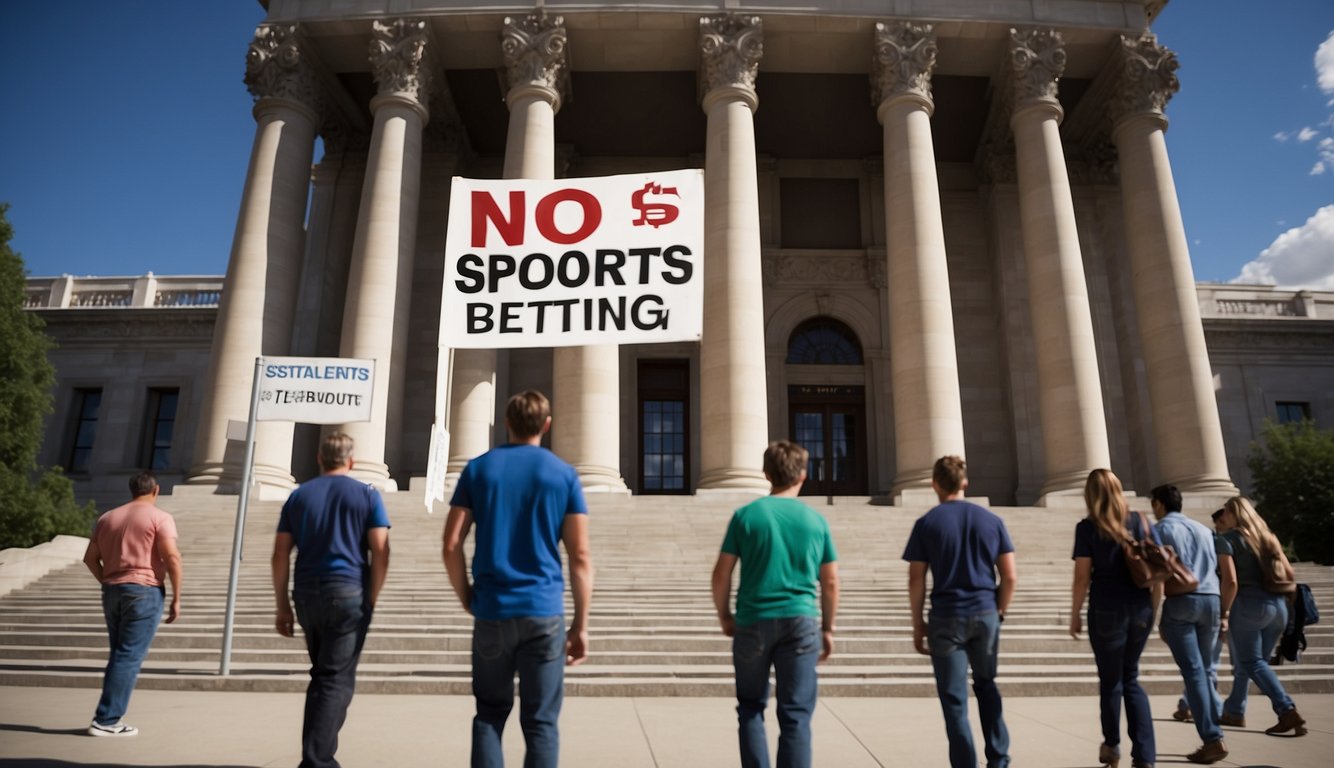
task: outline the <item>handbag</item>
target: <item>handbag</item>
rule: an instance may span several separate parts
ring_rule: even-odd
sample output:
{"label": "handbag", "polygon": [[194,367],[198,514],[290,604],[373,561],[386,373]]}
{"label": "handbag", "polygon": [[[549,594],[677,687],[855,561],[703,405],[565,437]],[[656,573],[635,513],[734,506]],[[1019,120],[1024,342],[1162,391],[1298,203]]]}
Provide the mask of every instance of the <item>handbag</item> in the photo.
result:
{"label": "handbag", "polygon": [[1265,591],[1272,594],[1290,595],[1297,591],[1297,585],[1293,568],[1282,551],[1280,550],[1262,554],[1259,559],[1262,586]]}
{"label": "handbag", "polygon": [[1138,588],[1147,588],[1162,584],[1166,596],[1175,596],[1193,592],[1200,584],[1191,570],[1179,558],[1171,546],[1156,543],[1150,538],[1147,523],[1141,513],[1134,513],[1139,517],[1141,537],[1124,540],[1122,546],[1125,561],[1132,580]]}

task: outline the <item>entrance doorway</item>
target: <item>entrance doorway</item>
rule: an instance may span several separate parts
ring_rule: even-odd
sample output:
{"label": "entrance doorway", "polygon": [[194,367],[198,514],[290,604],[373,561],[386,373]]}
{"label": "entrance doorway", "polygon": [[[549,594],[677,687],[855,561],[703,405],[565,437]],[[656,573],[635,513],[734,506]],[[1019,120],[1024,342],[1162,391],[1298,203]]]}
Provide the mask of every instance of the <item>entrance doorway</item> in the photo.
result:
{"label": "entrance doorway", "polygon": [[689,361],[684,359],[646,359],[638,361],[639,494],[685,494],[689,492],[690,442],[689,423]]}
{"label": "entrance doorway", "polygon": [[801,495],[852,496],[867,494],[864,386],[832,386],[796,385],[789,387],[789,426],[792,439],[809,452],[807,479],[800,491]]}

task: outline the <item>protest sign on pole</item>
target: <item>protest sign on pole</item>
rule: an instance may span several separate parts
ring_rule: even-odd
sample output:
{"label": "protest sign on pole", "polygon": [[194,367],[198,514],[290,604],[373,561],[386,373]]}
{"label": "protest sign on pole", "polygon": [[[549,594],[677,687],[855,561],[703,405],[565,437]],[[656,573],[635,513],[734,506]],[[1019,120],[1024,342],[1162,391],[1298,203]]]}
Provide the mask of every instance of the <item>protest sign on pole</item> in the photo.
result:
{"label": "protest sign on pole", "polygon": [[453,179],[446,244],[439,345],[454,348],[553,347],[699,340],[702,328],[704,187],[702,169],[550,180],[495,180]]}

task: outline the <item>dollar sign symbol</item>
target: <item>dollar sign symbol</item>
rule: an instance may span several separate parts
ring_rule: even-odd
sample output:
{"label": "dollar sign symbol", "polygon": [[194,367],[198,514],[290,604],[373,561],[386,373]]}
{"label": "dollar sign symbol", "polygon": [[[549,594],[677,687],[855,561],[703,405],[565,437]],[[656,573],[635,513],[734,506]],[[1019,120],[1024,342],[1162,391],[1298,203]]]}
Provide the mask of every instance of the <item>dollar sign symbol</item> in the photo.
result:
{"label": "dollar sign symbol", "polygon": [[673,221],[679,216],[679,207],[670,204],[644,202],[647,194],[680,196],[675,187],[664,187],[652,182],[647,182],[643,188],[635,191],[632,195],[632,207],[639,211],[639,218],[631,223],[635,226],[642,226],[646,224],[656,228]]}

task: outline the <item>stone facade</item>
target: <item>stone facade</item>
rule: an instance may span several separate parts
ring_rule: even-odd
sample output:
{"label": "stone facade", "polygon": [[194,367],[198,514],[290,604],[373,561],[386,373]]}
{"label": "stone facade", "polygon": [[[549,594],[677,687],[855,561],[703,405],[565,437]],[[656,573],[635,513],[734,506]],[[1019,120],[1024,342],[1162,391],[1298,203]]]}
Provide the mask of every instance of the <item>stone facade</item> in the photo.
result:
{"label": "stone facade", "polygon": [[[553,448],[577,467],[587,490],[617,493],[763,491],[759,460],[766,440],[791,435],[815,453],[807,492],[894,501],[929,496],[929,464],[946,452],[970,457],[971,492],[1001,503],[1074,503],[1088,469],[1110,465],[1133,490],[1171,481],[1198,495],[1223,495],[1245,480],[1244,445],[1272,405],[1302,403],[1320,423],[1329,423],[1329,337],[1315,299],[1194,283],[1164,140],[1164,110],[1177,87],[1175,58],[1149,31],[1162,2],[1095,0],[1009,4],[912,0],[790,3],[737,0],[725,16],[689,3],[545,3],[545,12],[516,16],[506,2],[272,1],[246,61],[246,82],[256,99],[256,141],[212,339],[177,437],[183,480],[205,491],[234,491],[240,465],[226,423],[244,418],[254,355],[377,357],[377,390],[388,395],[370,423],[352,425],[363,479],[393,490],[424,474],[439,370],[448,369],[452,470],[503,438],[504,396],[527,386],[553,393]],[[439,352],[435,346],[449,177],[553,178],[702,166],[706,177],[705,336],[699,344]],[[265,425],[255,456],[262,493],[278,496],[310,471],[318,428]],[[1313,389],[1264,397],[1246,383],[1270,370],[1238,350],[1271,335],[1296,343]],[[62,416],[53,420],[51,457],[64,452]],[[307,176],[315,135],[326,149]],[[1245,310],[1273,305],[1273,314],[1254,320]]]}

